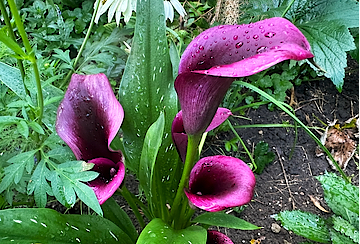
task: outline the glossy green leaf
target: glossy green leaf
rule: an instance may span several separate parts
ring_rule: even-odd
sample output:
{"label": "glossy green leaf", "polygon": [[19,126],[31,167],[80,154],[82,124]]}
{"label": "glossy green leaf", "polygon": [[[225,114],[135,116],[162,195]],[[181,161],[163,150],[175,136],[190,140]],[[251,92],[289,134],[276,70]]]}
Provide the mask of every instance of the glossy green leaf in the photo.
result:
{"label": "glossy green leaf", "polygon": [[24,120],[22,120],[18,123],[17,124],[17,130],[20,134],[26,138],[28,138],[29,134],[29,128],[27,124]]}
{"label": "glossy green leaf", "polygon": [[110,221],[99,216],[91,215],[67,215],[58,213],[54,210],[48,209],[23,208],[21,209],[0,210],[0,237],[1,243],[83,243],[120,243],[129,244],[133,243],[127,235],[118,227]]}
{"label": "glossy green leaf", "polygon": [[300,235],[311,240],[316,241],[322,243],[331,243],[330,239],[330,235],[324,219],[314,214],[306,212],[303,212],[299,210],[292,211],[285,211],[273,216],[276,220],[280,220],[282,224],[285,229],[293,231],[295,234]]}
{"label": "glossy green leaf", "polygon": [[320,181],[324,192],[324,197],[327,204],[335,214],[342,216],[343,218],[347,220],[358,229],[359,227],[359,189],[358,187],[346,182],[341,178],[337,176],[333,173],[328,173],[324,175],[317,176],[316,179]]}
{"label": "glossy green leaf", "polygon": [[313,20],[297,26],[305,36],[311,45],[312,51],[315,56],[314,60],[320,67],[326,71],[325,76],[331,79],[339,91],[342,90],[345,74],[344,68],[347,67],[347,56],[346,52],[356,48],[354,40],[347,27],[339,21],[323,21]]}
{"label": "glossy green leaf", "polygon": [[234,216],[234,215],[227,214],[222,212],[207,212],[198,216],[194,219],[191,221],[194,223],[198,223],[212,226],[216,226],[230,228],[244,230],[254,230],[262,228],[257,226],[256,226],[244,220]]}
{"label": "glossy green leaf", "polygon": [[21,75],[20,70],[4,63],[0,62],[0,81],[1,81],[8,87],[19,97],[22,99],[25,99],[26,95],[25,87],[24,86]]}
{"label": "glossy green leaf", "polygon": [[[169,51],[166,35],[166,30],[163,5],[163,1],[159,0],[139,0],[137,4],[137,16],[134,36],[131,48],[131,52],[121,81],[119,92],[120,102],[124,108],[125,116],[122,127],[124,138],[124,146],[127,157],[127,167],[138,174],[141,152],[146,132],[152,123],[156,121],[161,111],[165,110],[165,118],[166,124],[163,145],[164,150],[172,144],[170,133],[171,123],[177,112],[177,97],[173,85],[174,79],[170,60]],[[175,151],[173,147],[168,153]]]}
{"label": "glossy green leaf", "polygon": [[131,240],[135,243],[137,238],[138,238],[138,234],[131,220],[127,214],[126,213],[114,199],[113,197],[110,197],[106,202],[101,205],[104,215],[105,218],[110,220],[111,221],[115,224],[129,236]]}
{"label": "glossy green leaf", "polygon": [[157,201],[159,198],[158,194],[155,194],[158,190],[162,193],[161,189],[156,189],[162,186],[155,186],[154,183],[154,168],[155,164],[160,146],[161,146],[163,136],[165,120],[164,113],[161,113],[159,117],[156,122],[152,124],[146,134],[141,155],[139,173],[139,181],[140,185],[146,196],[148,203],[154,212],[156,209]]}
{"label": "glossy green leaf", "polygon": [[160,219],[153,219],[144,229],[141,233],[137,242],[137,244],[170,244],[168,243],[175,244],[182,244],[186,243],[201,244],[206,244],[207,231],[200,226],[190,226],[185,229],[177,230],[172,229],[169,225],[165,223]]}
{"label": "glossy green leaf", "polygon": [[137,14],[135,30],[133,41],[131,47],[131,51],[120,85],[119,94],[120,102],[124,108],[125,118],[122,126],[124,146],[126,158],[126,166],[138,175],[140,162],[141,153],[146,133],[148,129],[158,118],[159,114],[163,111],[165,116],[165,127],[162,142],[156,162],[154,171],[156,180],[161,181],[162,198],[157,201],[162,203],[159,206],[159,212],[166,212],[166,204],[172,204],[181,174],[181,169],[182,165],[177,152],[171,138],[171,124],[178,110],[177,96],[174,87],[174,82],[173,69],[171,65],[168,45],[166,35],[166,29],[164,13],[164,5],[162,0],[139,0],[137,3]]}

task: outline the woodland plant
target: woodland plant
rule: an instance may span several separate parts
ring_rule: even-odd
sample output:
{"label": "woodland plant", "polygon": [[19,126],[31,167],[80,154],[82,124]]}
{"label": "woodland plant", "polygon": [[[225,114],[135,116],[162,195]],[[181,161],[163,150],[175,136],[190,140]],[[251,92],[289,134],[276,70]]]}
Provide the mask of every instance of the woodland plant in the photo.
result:
{"label": "woodland plant", "polygon": [[[34,142],[30,150],[8,155],[0,187],[0,192],[7,192],[6,201],[12,203],[14,189],[34,196],[34,202],[38,208],[11,208],[0,211],[0,234],[2,242],[60,242],[107,243],[233,243],[226,235],[207,227],[218,226],[248,230],[260,228],[227,213],[223,209],[245,205],[251,201],[255,185],[254,167],[237,158],[219,155],[200,158],[203,139],[207,132],[217,127],[232,114],[228,109],[218,107],[226,92],[235,79],[257,73],[285,60],[301,60],[313,57],[309,43],[302,33],[287,19],[276,17],[244,25],[216,26],[201,33],[188,46],[180,60],[173,44],[167,42],[163,0],[138,0],[136,7],[136,25],[130,53],[120,84],[117,99],[105,74],[72,74],[76,67],[72,67],[62,84],[67,85],[68,77],[72,76],[65,93],[51,84],[54,80],[42,81],[33,48],[30,44],[14,1],[8,0],[8,4],[25,48],[25,52],[12,36],[11,24],[1,33],[0,40],[13,50],[21,62],[19,66],[31,62],[33,74],[24,74],[18,69],[1,63],[0,77],[6,87],[1,89],[15,93],[21,104],[14,115],[0,116],[1,126],[12,125],[25,137],[30,137]],[[48,195],[70,209],[74,206],[78,198],[95,212],[88,215],[61,214],[45,207],[48,202]],[[115,193],[123,196],[133,210],[141,229],[139,234],[130,219],[112,197]],[[129,191],[123,183],[126,170],[134,174],[139,182],[140,199]],[[87,39],[85,38],[75,61],[68,64],[76,66]],[[100,4],[98,1],[90,24],[92,26]],[[195,208],[207,211],[194,218]],[[1,0],[2,14],[6,15],[6,8]]]}

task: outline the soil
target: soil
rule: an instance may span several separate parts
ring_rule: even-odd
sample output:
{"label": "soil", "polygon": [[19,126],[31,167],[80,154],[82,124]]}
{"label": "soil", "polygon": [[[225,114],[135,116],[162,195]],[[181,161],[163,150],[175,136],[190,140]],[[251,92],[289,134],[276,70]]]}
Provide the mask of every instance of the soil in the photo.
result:
{"label": "soil", "polygon": [[[263,228],[255,231],[248,231],[220,228],[221,232],[225,233],[236,243],[289,244],[287,243],[297,244],[307,240],[283,228],[280,223],[270,216],[282,211],[298,209],[316,214],[326,218],[332,213],[325,213],[315,206],[310,197],[317,199],[325,209],[329,210],[323,198],[323,193],[320,183],[313,177],[328,172],[336,172],[331,167],[324,156],[317,157],[315,152],[316,144],[301,128],[298,132],[298,138],[292,158],[289,158],[293,145],[295,136],[292,128],[253,128],[237,130],[243,141],[248,143],[247,147],[250,149],[261,140],[268,143],[270,148],[276,155],[274,162],[267,166],[262,174],[256,176],[257,180],[253,200],[240,214],[234,212],[235,215]],[[342,93],[338,92],[331,80],[326,79],[304,83],[294,88],[297,101],[295,108],[297,117],[305,124],[309,126],[317,126],[325,128],[316,118],[326,123],[331,122],[338,118],[339,122],[344,122],[359,113],[359,80],[358,65],[352,61],[351,68],[347,72]],[[238,120],[238,124],[266,124],[292,122],[291,118],[280,110],[270,111],[265,105],[256,110],[252,109],[246,112],[245,117],[252,120]],[[352,181],[355,185],[359,185],[358,167],[352,158],[345,171],[346,175],[353,176]],[[231,139],[235,136],[229,132],[223,135],[217,137]],[[217,141],[211,141],[206,146],[215,151],[214,145],[218,144]],[[312,131],[316,134],[320,136],[317,132]]]}

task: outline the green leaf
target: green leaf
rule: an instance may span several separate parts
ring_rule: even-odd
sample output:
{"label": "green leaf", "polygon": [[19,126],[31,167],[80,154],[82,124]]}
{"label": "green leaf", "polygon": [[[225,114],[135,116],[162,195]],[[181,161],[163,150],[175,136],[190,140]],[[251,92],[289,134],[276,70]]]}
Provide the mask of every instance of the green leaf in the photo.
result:
{"label": "green leaf", "polygon": [[124,210],[121,208],[119,204],[117,204],[113,197],[110,197],[106,202],[101,205],[102,209],[103,209],[104,217],[108,219],[114,223],[115,224],[129,236],[131,240],[135,243],[138,237],[138,234],[131,220]]}
{"label": "green leaf", "polygon": [[[130,53],[120,85],[119,93],[120,101],[124,109],[126,115],[122,127],[124,138],[124,145],[127,157],[127,167],[137,174],[139,169],[140,157],[145,135],[150,125],[156,121],[161,111],[165,110],[165,139],[163,143],[163,149],[167,148],[172,143],[170,135],[171,127],[171,123],[177,112],[177,97],[173,85],[174,79],[170,60],[169,51],[166,35],[166,31],[163,2],[160,0],[139,0],[137,4],[137,14],[135,31]],[[177,150],[172,149],[168,154]]]}
{"label": "green leaf", "polygon": [[328,230],[330,231],[331,243],[336,244],[356,244],[350,238],[338,232],[333,230],[333,229]]}
{"label": "green leaf", "polygon": [[270,163],[275,159],[275,155],[273,152],[269,151],[269,148],[268,143],[264,142],[265,141],[260,141],[260,142],[256,144],[254,151],[254,161],[256,162],[257,168],[255,172],[255,173],[260,174],[262,173],[266,165]]}
{"label": "green leaf", "polygon": [[154,168],[155,163],[158,153],[162,141],[165,121],[164,113],[161,113],[157,121],[152,124],[146,134],[144,142],[140,160],[139,177],[139,182],[142,189],[143,189],[147,199],[151,204],[153,203],[156,205],[152,200],[156,200],[157,196],[154,196],[154,199],[152,199],[153,191],[157,189],[153,186]]}
{"label": "green leaf", "polygon": [[45,133],[43,129],[37,122],[33,121],[32,121],[27,124],[36,132],[42,135],[46,134]]}
{"label": "green leaf", "polygon": [[199,226],[190,226],[185,229],[177,230],[172,229],[169,225],[165,223],[160,219],[153,219],[144,229],[141,233],[137,242],[137,244],[166,244],[170,243],[175,244],[194,243],[199,244],[206,244],[207,231],[203,228]]}
{"label": "green leaf", "polygon": [[0,30],[0,41],[2,42],[13,51],[17,54],[23,58],[27,58],[27,56],[20,46],[14,40],[8,36],[7,35],[4,31],[5,30]]}
{"label": "green leaf", "polygon": [[65,243],[95,243],[118,243],[131,244],[133,243],[125,233],[112,222],[99,216],[88,215],[62,214],[50,209],[35,209],[30,208],[26,209],[20,209],[0,210],[0,238],[2,243]]}
{"label": "green leaf", "polygon": [[10,165],[4,168],[5,177],[1,180],[0,185],[0,193],[4,191],[6,189],[14,182],[15,184],[19,183],[21,179],[23,176],[25,168],[26,168],[28,173],[31,171],[34,165],[34,156],[37,151],[38,150],[34,150],[22,153],[21,153],[11,158],[7,161]]}
{"label": "green leaf", "polygon": [[38,207],[45,207],[45,206],[47,202],[47,194],[52,196],[52,191],[46,179],[46,175],[48,175],[50,171],[49,170],[46,166],[46,164],[45,160],[41,160],[37,166],[31,177],[31,178],[27,187],[27,194],[29,195],[33,193],[34,193],[35,202]]}
{"label": "green leaf", "polygon": [[324,197],[327,204],[332,210],[336,214],[341,216],[348,221],[358,229],[359,227],[359,188],[349,183],[347,183],[341,178],[337,176],[333,173],[326,173],[328,174],[317,176],[316,178],[321,184],[324,191]]}
{"label": "green leaf", "polygon": [[[55,159],[60,163],[64,163],[68,161],[75,160],[75,157],[73,153],[70,148],[66,146],[66,147],[61,146],[53,149],[48,152],[47,153],[46,155],[51,158]],[[72,167],[75,167],[75,165],[72,165]],[[81,168],[82,166],[81,164],[81,166],[79,165]],[[48,140],[47,142],[49,142]]]}
{"label": "green leaf", "polygon": [[207,212],[198,216],[191,221],[193,223],[197,223],[204,224],[212,226],[216,226],[230,228],[244,230],[254,230],[262,228],[257,226],[256,226],[248,222],[233,215],[228,214],[221,212]]}
{"label": "green leaf", "polygon": [[350,223],[339,216],[332,216],[332,218],[333,228],[337,231],[351,238],[354,242],[359,243],[359,230],[352,225]]}
{"label": "green leaf", "polygon": [[347,27],[338,21],[321,21],[313,20],[297,26],[305,36],[309,42],[312,48],[312,51],[315,57],[314,60],[320,67],[326,71],[325,76],[331,79],[339,91],[342,90],[345,74],[344,68],[347,67],[347,57],[346,52],[356,48],[354,40]]}
{"label": "green leaf", "polygon": [[282,224],[285,229],[293,231],[295,234],[300,235],[311,240],[316,241],[322,243],[330,243],[330,237],[329,232],[324,219],[314,214],[306,212],[303,212],[299,210],[292,211],[285,211],[273,216],[276,220],[280,220]]}
{"label": "green leaf", "polygon": [[22,120],[18,123],[17,124],[17,131],[26,138],[28,138],[29,134],[29,128],[27,124],[24,120]]}
{"label": "green leaf", "polygon": [[70,56],[70,50],[66,50],[65,52],[60,49],[54,49],[54,52],[57,53],[52,55],[52,56],[60,59],[66,63],[67,64],[71,65],[72,64],[69,54]]}
{"label": "green leaf", "polygon": [[21,74],[19,69],[10,66],[4,63],[0,62],[0,81],[1,81],[8,87],[19,97],[24,100],[25,100],[26,94],[25,88],[22,79]]}

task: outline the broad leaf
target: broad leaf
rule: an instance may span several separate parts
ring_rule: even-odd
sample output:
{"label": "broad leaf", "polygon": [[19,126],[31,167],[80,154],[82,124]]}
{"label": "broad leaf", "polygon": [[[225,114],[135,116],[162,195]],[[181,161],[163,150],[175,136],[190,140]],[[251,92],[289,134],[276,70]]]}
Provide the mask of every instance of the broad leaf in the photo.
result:
{"label": "broad leaf", "polygon": [[322,243],[330,243],[330,237],[329,232],[324,219],[314,214],[309,213],[296,210],[294,211],[285,211],[273,216],[276,220],[280,220],[285,229],[293,231],[295,234],[300,235],[311,240],[316,241]]}
{"label": "broad leaf", "polygon": [[161,206],[164,208],[166,203],[172,204],[179,180],[181,174],[180,170],[182,166],[180,162],[177,152],[172,142],[171,133],[171,124],[173,119],[178,111],[177,96],[173,86],[174,82],[173,71],[170,60],[169,51],[166,35],[166,31],[163,0],[139,0],[137,3],[137,14],[135,31],[130,54],[121,82],[119,92],[119,98],[125,113],[124,121],[122,126],[124,146],[126,158],[126,166],[137,175],[139,171],[140,157],[146,133],[148,129],[158,118],[160,112],[164,111],[165,117],[165,124],[164,135],[155,166],[156,178],[163,179],[163,185],[162,202]]}
{"label": "broad leaf", "polygon": [[[122,128],[124,136],[124,141],[125,153],[127,157],[127,167],[138,174],[141,151],[146,132],[152,123],[156,121],[161,111],[165,110],[166,132],[163,144],[163,148],[169,147],[171,143],[170,130],[171,122],[177,112],[177,99],[173,84],[174,79],[169,54],[169,50],[166,37],[166,30],[163,6],[163,2],[159,0],[139,0],[137,4],[137,17],[135,31],[130,54],[121,82],[119,91],[120,101],[126,114]],[[175,151],[173,148],[168,151]]]}
{"label": "broad leaf", "polygon": [[205,229],[199,226],[190,226],[185,229],[177,230],[172,229],[169,225],[165,223],[160,219],[153,219],[145,228],[140,235],[137,244],[166,244],[170,243],[175,244],[194,243],[199,244],[206,244],[206,239],[207,233]]}
{"label": "broad leaf", "polygon": [[297,26],[306,37],[310,44],[315,57],[314,60],[320,67],[326,71],[325,76],[331,79],[339,91],[342,90],[345,74],[344,68],[347,67],[347,56],[346,52],[356,48],[354,40],[347,27],[338,21],[323,21],[313,20]]}
{"label": "broad leaf", "polygon": [[315,178],[320,181],[324,192],[324,197],[328,206],[331,208],[334,213],[341,216],[348,221],[357,228],[359,228],[359,188],[351,184],[345,182],[344,180],[332,173],[327,174],[318,176]]}
{"label": "broad leaf", "polygon": [[[162,141],[165,121],[164,113],[161,113],[159,117],[155,123],[151,125],[145,137],[143,148],[141,155],[139,173],[139,182],[142,189],[143,189],[151,209],[155,211],[160,208],[156,207],[160,204],[156,203],[161,197],[162,192],[161,185],[156,185],[156,181],[154,169],[155,164],[159,149]],[[159,190],[160,194],[156,194]]]}
{"label": "broad leaf", "polygon": [[331,243],[336,244],[355,244],[349,237],[344,235],[339,232],[335,231],[332,229],[330,229]]}
{"label": "broad leaf", "polygon": [[252,230],[259,229],[262,227],[258,227],[242,219],[236,217],[232,215],[223,213],[224,212],[207,212],[198,216],[194,219],[191,221],[194,223],[206,224],[206,225],[223,227],[236,229],[245,230]]}
{"label": "broad leaf", "polygon": [[113,197],[110,197],[106,202],[101,205],[104,215],[105,218],[110,220],[126,233],[135,244],[137,237],[138,239],[138,234],[131,220],[124,210],[121,208],[119,204],[117,204]]}
{"label": "broad leaf", "polygon": [[64,215],[50,209],[26,209],[12,209],[0,211],[0,238],[2,243],[77,243],[119,243],[129,244],[133,243],[127,235],[118,227],[110,221],[99,216],[85,215]]}

